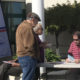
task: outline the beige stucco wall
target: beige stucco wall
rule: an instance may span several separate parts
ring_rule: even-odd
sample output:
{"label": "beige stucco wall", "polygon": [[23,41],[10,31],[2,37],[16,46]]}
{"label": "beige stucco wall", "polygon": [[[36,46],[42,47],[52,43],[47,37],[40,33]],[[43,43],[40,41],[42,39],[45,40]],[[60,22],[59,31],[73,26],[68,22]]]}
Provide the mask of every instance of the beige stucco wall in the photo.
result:
{"label": "beige stucco wall", "polygon": [[[52,5],[56,5],[57,3],[61,4],[65,3],[66,5],[68,0],[44,0],[44,8],[52,7]],[[32,3],[32,0],[27,0],[27,3]],[[74,3],[74,0],[69,0],[71,4]],[[78,2],[80,2],[80,0],[75,0]]]}
{"label": "beige stucco wall", "polygon": [[[44,0],[44,8],[47,8],[53,6],[51,5],[56,5],[57,3],[61,4],[65,3],[66,5],[68,0]],[[32,0],[0,0],[3,1],[10,1],[23,2],[32,3]],[[74,0],[69,0],[71,4],[75,1]],[[80,0],[75,0],[78,2],[80,2]],[[34,1],[35,1],[36,0],[34,0]]]}
{"label": "beige stucco wall", "polygon": [[[57,3],[61,4],[65,3],[66,5],[68,0],[44,0],[44,8],[52,7],[52,5],[56,5]],[[32,3],[32,0],[27,0],[27,3]],[[69,0],[71,4],[74,3],[74,0]],[[75,0],[78,2],[80,2],[80,0]]]}
{"label": "beige stucco wall", "polygon": [[[66,5],[68,0],[44,0],[44,7],[47,8],[53,6],[51,5],[56,5],[57,3],[61,4],[65,3]],[[71,4],[74,3],[74,0],[69,0]],[[80,0],[75,0],[78,2],[80,2]]]}

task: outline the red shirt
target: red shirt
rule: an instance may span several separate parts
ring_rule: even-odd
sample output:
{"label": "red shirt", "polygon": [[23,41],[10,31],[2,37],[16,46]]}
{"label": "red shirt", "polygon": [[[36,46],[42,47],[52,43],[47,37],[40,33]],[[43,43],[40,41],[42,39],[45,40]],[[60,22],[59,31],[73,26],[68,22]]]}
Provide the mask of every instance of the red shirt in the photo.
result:
{"label": "red shirt", "polygon": [[69,50],[68,51],[69,54],[72,54],[75,59],[80,59],[80,46],[77,46],[75,42],[73,41],[70,46]]}

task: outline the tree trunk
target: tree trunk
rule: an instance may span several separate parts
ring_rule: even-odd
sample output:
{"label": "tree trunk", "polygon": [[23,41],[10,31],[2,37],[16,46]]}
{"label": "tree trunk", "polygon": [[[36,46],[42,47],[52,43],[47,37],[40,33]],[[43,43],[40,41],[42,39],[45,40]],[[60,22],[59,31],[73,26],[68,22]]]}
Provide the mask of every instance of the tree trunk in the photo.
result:
{"label": "tree trunk", "polygon": [[56,54],[59,55],[60,55],[59,50],[59,45],[58,38],[59,34],[57,33],[55,33],[56,43]]}

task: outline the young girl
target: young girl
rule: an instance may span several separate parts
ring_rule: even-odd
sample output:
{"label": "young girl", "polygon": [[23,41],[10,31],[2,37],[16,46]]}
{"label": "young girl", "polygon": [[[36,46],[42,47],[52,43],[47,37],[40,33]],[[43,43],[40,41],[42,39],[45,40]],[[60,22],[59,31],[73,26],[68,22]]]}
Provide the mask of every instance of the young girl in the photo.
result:
{"label": "young girl", "polygon": [[72,62],[79,63],[80,61],[80,32],[78,31],[74,33],[73,36],[73,42],[72,42],[68,51],[68,59],[67,57],[66,62]]}

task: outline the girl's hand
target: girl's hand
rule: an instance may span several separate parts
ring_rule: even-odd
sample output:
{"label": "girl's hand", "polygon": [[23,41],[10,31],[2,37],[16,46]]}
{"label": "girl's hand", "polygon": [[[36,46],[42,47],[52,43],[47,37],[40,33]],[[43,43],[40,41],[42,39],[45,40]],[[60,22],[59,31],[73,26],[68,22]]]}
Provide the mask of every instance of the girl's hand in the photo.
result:
{"label": "girl's hand", "polygon": [[80,59],[75,59],[75,63],[77,63],[77,65],[80,61]]}
{"label": "girl's hand", "polygon": [[67,58],[66,61],[68,63],[70,63],[70,59]]}

